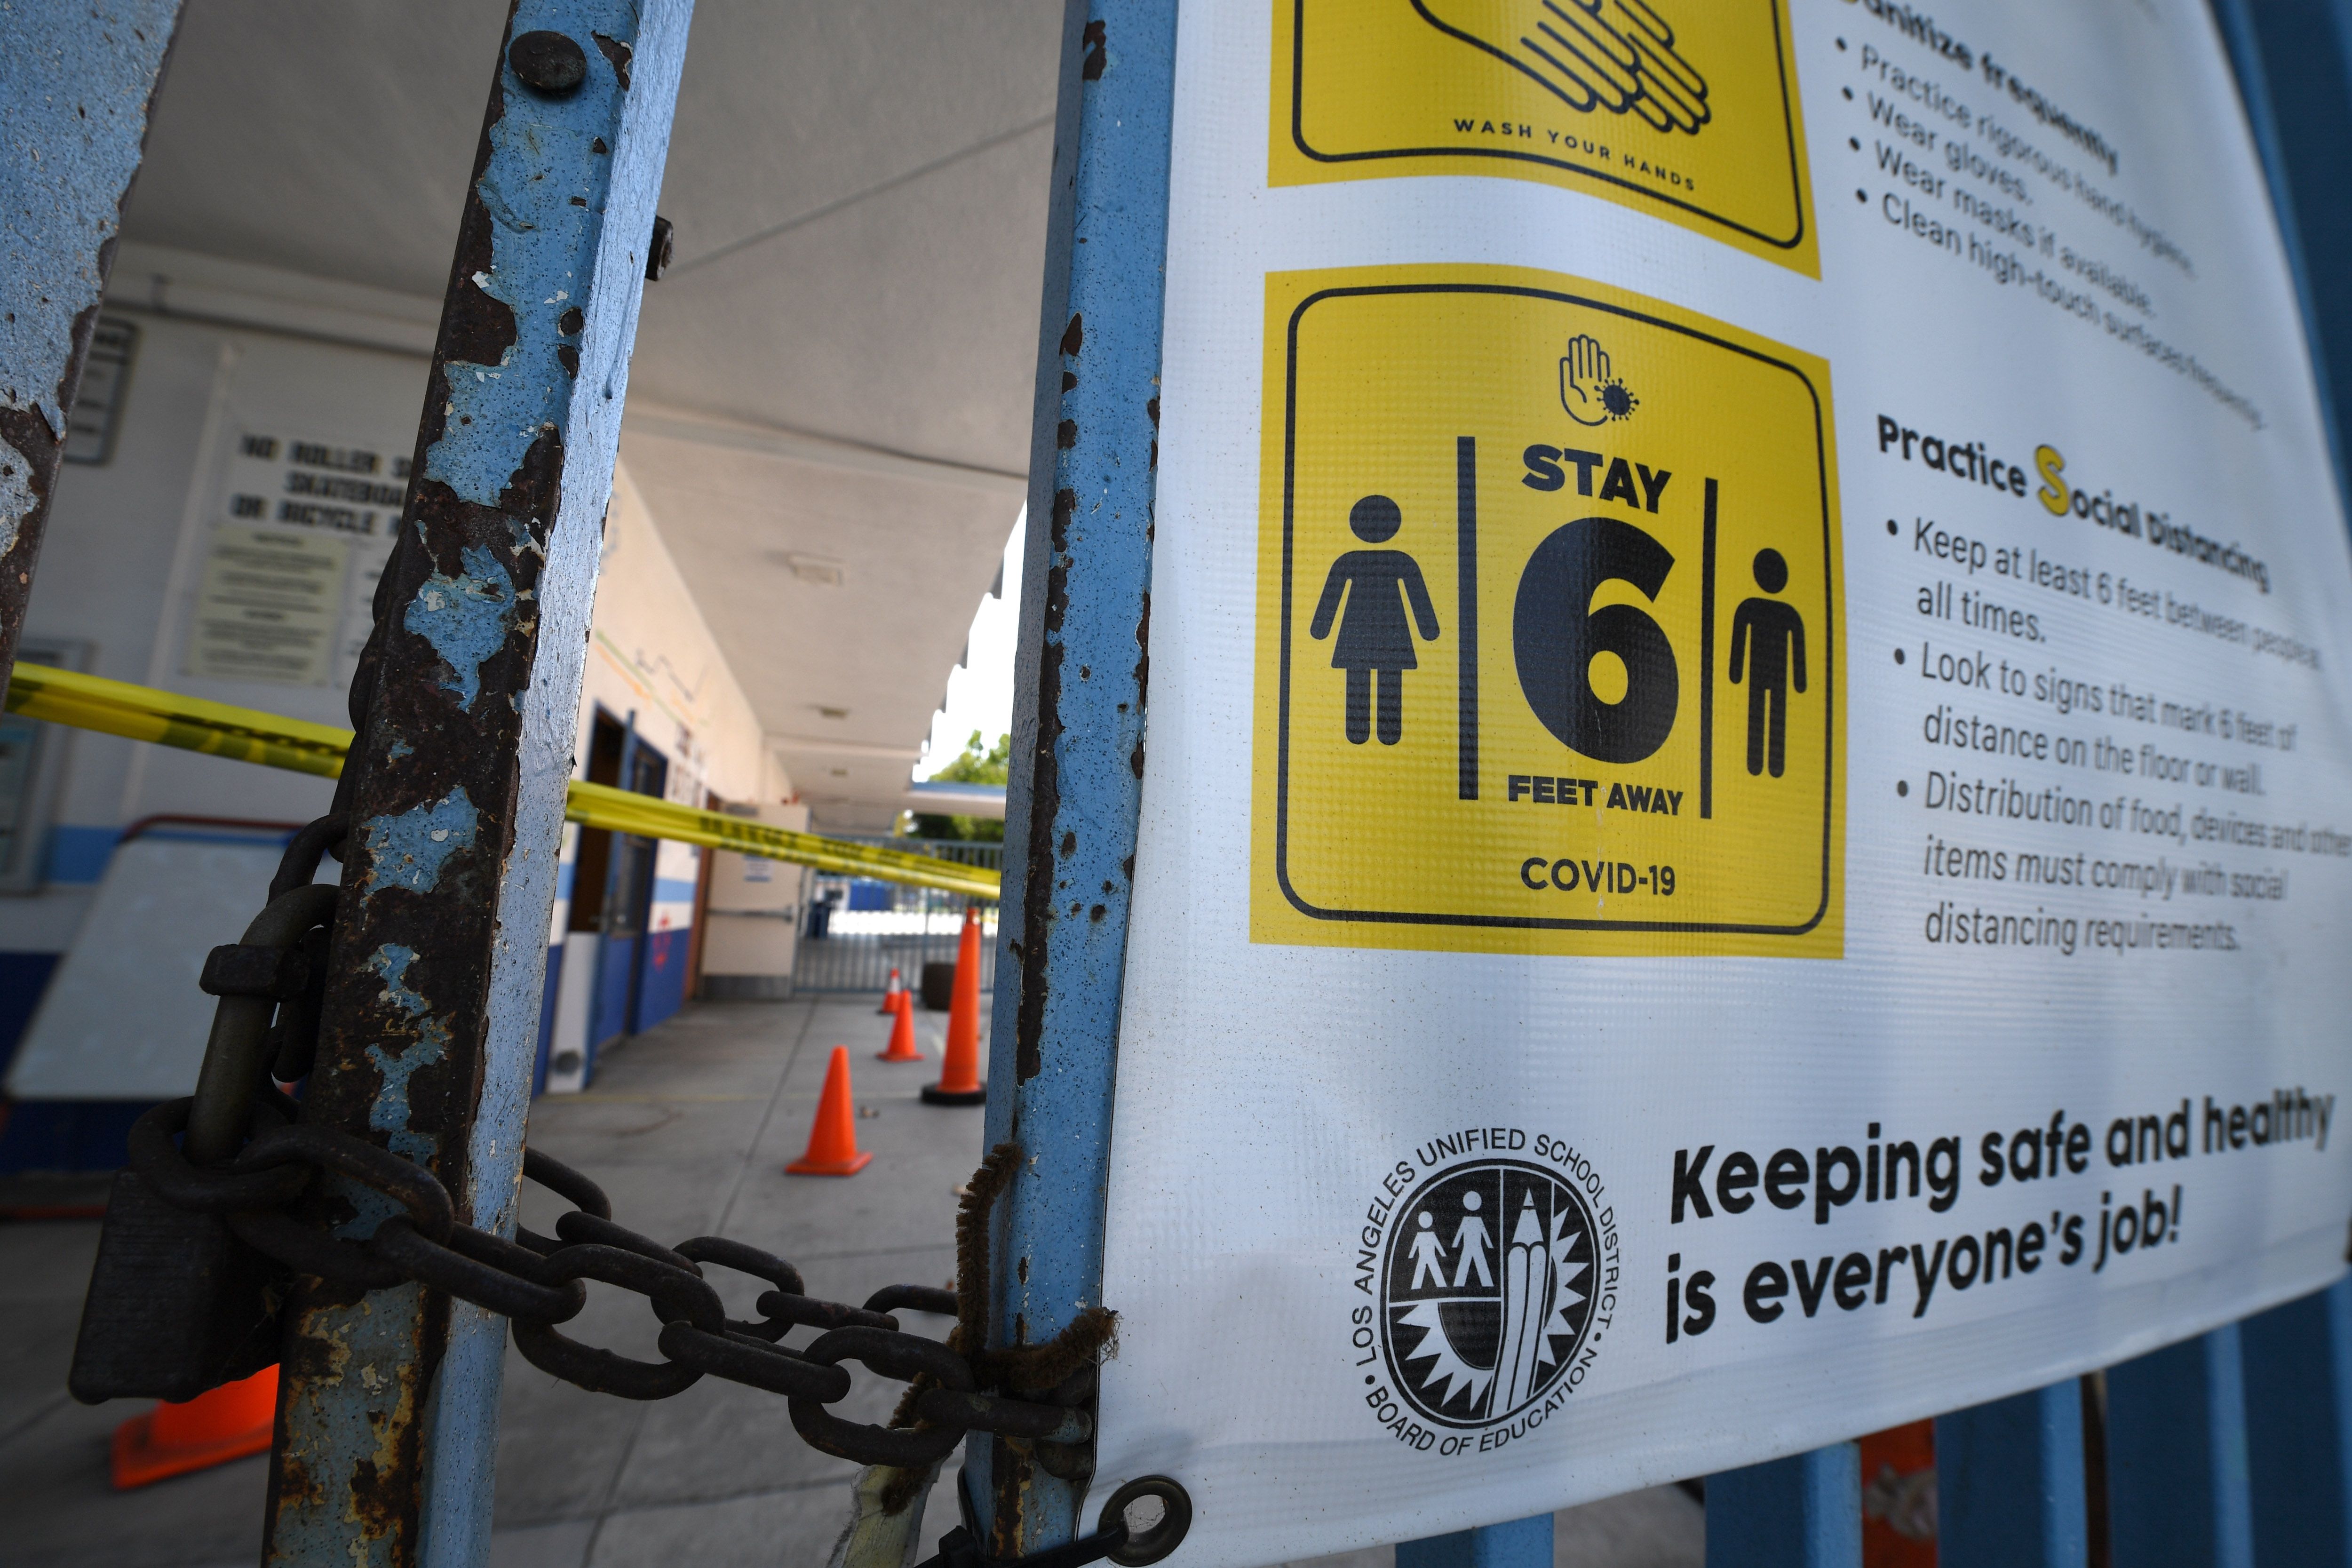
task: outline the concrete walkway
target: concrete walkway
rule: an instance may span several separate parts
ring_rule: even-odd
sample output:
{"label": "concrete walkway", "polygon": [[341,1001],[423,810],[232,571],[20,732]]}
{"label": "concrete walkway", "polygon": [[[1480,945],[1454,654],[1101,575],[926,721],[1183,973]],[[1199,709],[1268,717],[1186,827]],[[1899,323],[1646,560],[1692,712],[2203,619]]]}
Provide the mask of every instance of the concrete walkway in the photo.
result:
{"label": "concrete walkway", "polygon": [[[886,1283],[950,1283],[955,1192],[982,1157],[980,1111],[923,1106],[916,1090],[934,1077],[943,1015],[917,1015],[928,1064],[887,1067],[873,1059],[888,1033],[871,996],[775,1004],[702,1004],[605,1056],[591,1091],[534,1103],[530,1141],[590,1173],[610,1194],[617,1220],[664,1240],[723,1234],[790,1257],[816,1295],[856,1303]],[[812,1451],[793,1430],[782,1398],[711,1378],[670,1400],[644,1404],[589,1394],[548,1377],[509,1352],[503,1398],[492,1568],[819,1568],[845,1517],[851,1465]],[[62,1390],[97,1225],[63,1220],[0,1226],[0,1556],[12,1568],[239,1568],[258,1557],[265,1473],[258,1457],[121,1495],[107,1487],[107,1436],[139,1405],[79,1406]],[[1674,1489],[1659,1489],[1559,1514],[1560,1568],[1696,1568],[1703,1560],[1703,1510]],[[850,1180],[789,1177],[782,1170],[803,1148],[832,1045],[850,1047],[868,1170]],[[582,1340],[654,1359],[655,1321],[641,1303],[598,1287],[570,1331]],[[886,1418],[895,1387],[863,1375],[841,1415],[864,1422]],[[926,1516],[925,1547],[957,1521],[950,1478],[935,1494]],[[731,1311],[749,1316],[759,1285],[714,1270]],[[525,1223],[550,1231],[561,1205],[532,1189],[526,1194]],[[1389,1568],[1385,1548],[1328,1559],[1321,1568]],[[908,1315],[906,1327],[941,1334],[945,1321]]]}

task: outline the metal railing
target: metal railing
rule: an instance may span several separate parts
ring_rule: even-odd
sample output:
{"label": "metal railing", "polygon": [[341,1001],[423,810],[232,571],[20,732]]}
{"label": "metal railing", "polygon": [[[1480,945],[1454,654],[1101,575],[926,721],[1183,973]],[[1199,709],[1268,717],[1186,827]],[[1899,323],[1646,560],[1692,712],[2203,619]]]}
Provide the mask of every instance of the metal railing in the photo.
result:
{"label": "metal railing", "polygon": [[[1937,1417],[1935,1426],[1937,1561],[1941,1568],[2269,1568],[2352,1562],[2352,1279],[2105,1370],[2105,1430],[2085,1432],[2084,1402],[2074,1379]],[[1855,1445],[1847,1443],[1707,1479],[1708,1568],[1857,1568],[1862,1560],[1861,1484]],[[1400,1568],[1433,1568],[1423,1553],[1436,1547],[1466,1552],[1479,1531],[1399,1548]],[[1488,1552],[1485,1556],[1517,1568],[1525,1558]]]}
{"label": "metal railing", "polygon": [[[925,965],[955,962],[965,907],[977,901],[982,922],[981,987],[984,995],[993,988],[997,905],[940,889],[821,873],[814,879],[795,963],[795,992],[826,994],[881,991],[895,968],[907,986],[920,991]],[[1001,868],[1003,847],[997,843],[892,837],[861,837],[855,842],[993,871]]]}

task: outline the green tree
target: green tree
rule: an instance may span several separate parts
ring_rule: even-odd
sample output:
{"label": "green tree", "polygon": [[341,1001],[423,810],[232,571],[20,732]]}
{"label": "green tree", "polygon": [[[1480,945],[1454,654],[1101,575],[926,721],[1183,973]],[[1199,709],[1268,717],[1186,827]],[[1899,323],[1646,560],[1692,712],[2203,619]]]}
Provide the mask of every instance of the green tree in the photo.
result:
{"label": "green tree", "polygon": [[[1009,779],[1011,735],[1001,734],[992,747],[984,747],[982,731],[973,731],[961,752],[933,776],[933,782],[1003,784]],[[1001,819],[909,812],[911,837],[931,839],[1002,842],[1004,826]]]}

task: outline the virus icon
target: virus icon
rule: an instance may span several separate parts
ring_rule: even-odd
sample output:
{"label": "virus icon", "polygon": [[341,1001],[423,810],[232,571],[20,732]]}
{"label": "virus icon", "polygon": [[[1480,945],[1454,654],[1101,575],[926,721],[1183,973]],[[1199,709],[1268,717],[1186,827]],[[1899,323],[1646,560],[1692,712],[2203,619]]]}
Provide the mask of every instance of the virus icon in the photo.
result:
{"label": "virus icon", "polygon": [[1563,407],[1573,420],[1589,426],[1597,426],[1612,420],[1627,419],[1639,405],[1639,400],[1612,372],[1610,356],[1594,337],[1585,333],[1570,340],[1559,363],[1560,397]]}

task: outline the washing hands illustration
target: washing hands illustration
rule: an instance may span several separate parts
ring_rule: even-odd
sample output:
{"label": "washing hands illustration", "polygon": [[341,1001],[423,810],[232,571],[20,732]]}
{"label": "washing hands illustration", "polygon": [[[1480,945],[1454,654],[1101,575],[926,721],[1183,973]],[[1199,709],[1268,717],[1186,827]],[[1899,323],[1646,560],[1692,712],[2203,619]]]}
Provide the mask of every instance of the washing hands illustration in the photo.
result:
{"label": "washing hands illustration", "polygon": [[1412,0],[1417,12],[1440,30],[1486,50],[1524,72],[1577,110],[1634,114],[1660,131],[1695,132],[1710,119],[1706,81],[1675,49],[1675,29],[1644,0]]}
{"label": "washing hands illustration", "polygon": [[1569,342],[1559,365],[1561,404],[1568,415],[1579,423],[1591,427],[1629,416],[1638,403],[1621,381],[1612,374],[1610,357],[1597,339],[1582,333]]}

